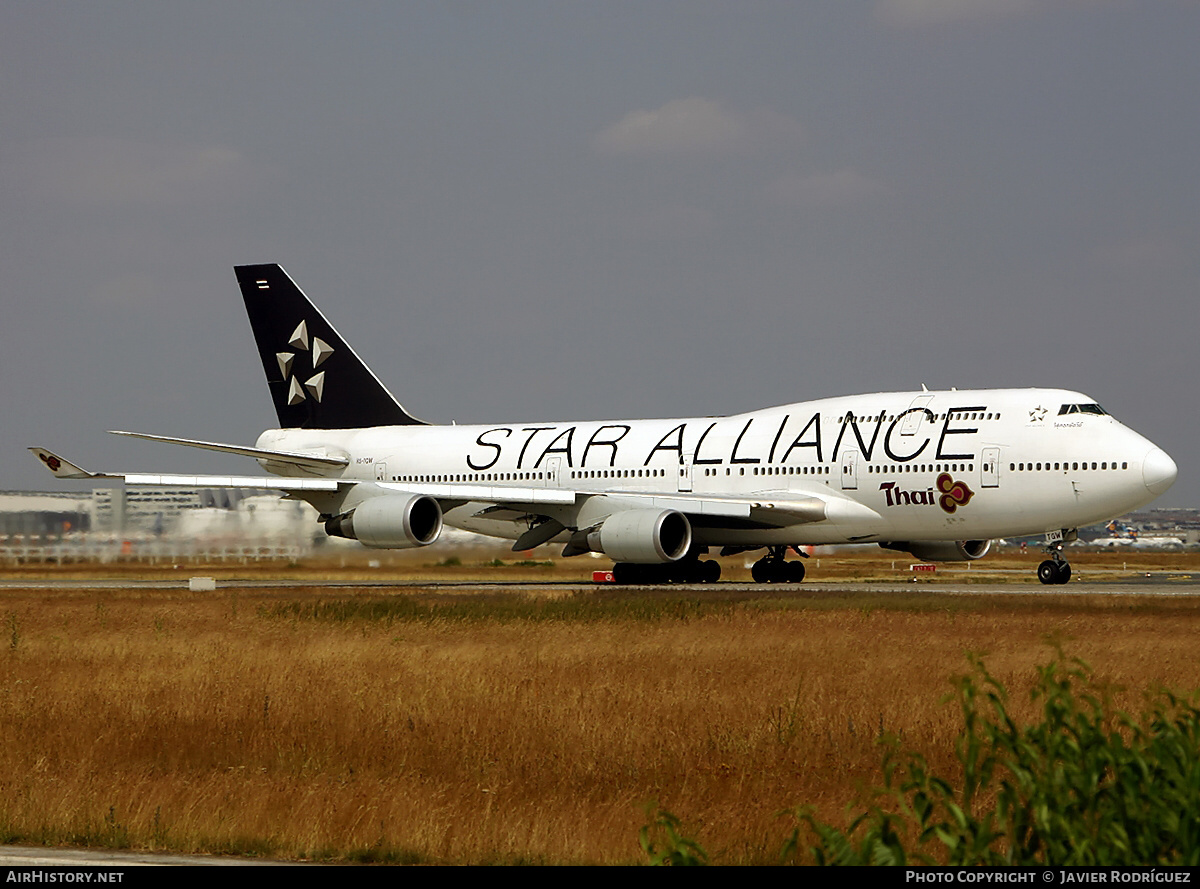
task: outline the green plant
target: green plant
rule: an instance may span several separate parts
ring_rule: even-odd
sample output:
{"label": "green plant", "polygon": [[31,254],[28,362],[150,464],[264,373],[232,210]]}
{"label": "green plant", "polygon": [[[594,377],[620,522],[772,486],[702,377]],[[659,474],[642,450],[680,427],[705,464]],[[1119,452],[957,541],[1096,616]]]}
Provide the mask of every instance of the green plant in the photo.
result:
{"label": "green plant", "polygon": [[658,866],[698,866],[707,864],[707,854],[699,843],[682,835],[680,819],[662,808],[652,814],[655,805],[651,804],[647,806],[647,819],[653,819],[639,830],[639,842],[651,865]]}
{"label": "green plant", "polygon": [[1023,727],[1010,715],[1007,690],[973,657],[971,673],[955,681],[955,693],[965,722],[955,750],[961,773],[955,780],[934,773],[919,753],[898,754],[893,742],[885,756],[886,782],[871,807],[844,830],[819,822],[806,807],[792,813],[800,823],[783,849],[785,858],[796,856],[804,827],[815,840],[808,849],[819,864],[902,864],[909,860],[947,864],[1194,865],[1200,862],[1200,711],[1192,700],[1161,690],[1149,698],[1147,710],[1135,718],[1113,709],[1109,693],[1083,661],[1063,659],[1062,652],[1040,669],[1031,695],[1040,708],[1040,719]]}

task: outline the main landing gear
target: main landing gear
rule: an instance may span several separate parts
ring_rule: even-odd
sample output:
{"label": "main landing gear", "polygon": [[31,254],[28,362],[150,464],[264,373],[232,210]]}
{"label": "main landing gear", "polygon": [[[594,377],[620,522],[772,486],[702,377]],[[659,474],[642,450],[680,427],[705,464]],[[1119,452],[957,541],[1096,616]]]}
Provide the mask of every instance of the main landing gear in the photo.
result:
{"label": "main landing gear", "polygon": [[[720,563],[712,559],[701,559],[698,552],[693,552],[678,561],[659,564],[646,564],[619,562],[613,565],[613,580],[619,584],[708,584],[717,582],[721,575]],[[785,559],[789,548],[785,545],[768,546],[766,555],[753,564],[751,574],[755,583],[801,583],[805,576],[805,567],[802,561]],[[722,555],[730,555],[744,551],[742,547],[722,549]]]}
{"label": "main landing gear", "polygon": [[1071,567],[1062,554],[1062,536],[1060,532],[1055,539],[1050,539],[1051,535],[1047,535],[1048,539],[1045,551],[1050,557],[1039,564],[1038,571],[1038,577],[1041,583],[1045,585],[1065,584],[1071,579]]}
{"label": "main landing gear", "polygon": [[619,584],[656,584],[675,583],[698,584],[716,583],[721,577],[721,567],[719,562],[710,559],[702,560],[692,554],[678,561],[659,564],[644,564],[620,562],[613,565],[613,581]]}
{"label": "main landing gear", "polygon": [[805,568],[802,561],[786,561],[787,545],[769,546],[767,555],[753,564],[751,571],[753,580],[757,583],[799,583],[803,581],[805,574]]}

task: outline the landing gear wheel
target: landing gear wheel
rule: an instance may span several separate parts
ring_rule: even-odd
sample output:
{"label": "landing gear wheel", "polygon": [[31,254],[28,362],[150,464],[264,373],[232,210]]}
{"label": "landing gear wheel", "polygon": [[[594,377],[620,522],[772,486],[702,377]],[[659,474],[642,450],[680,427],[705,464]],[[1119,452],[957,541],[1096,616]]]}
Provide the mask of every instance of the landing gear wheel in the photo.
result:
{"label": "landing gear wheel", "polygon": [[1040,582],[1046,585],[1063,584],[1067,583],[1071,577],[1071,566],[1062,555],[1063,541],[1077,539],[1077,532],[1073,529],[1065,529],[1061,532],[1047,533],[1045,551],[1051,557],[1039,564],[1038,575]]}
{"label": "landing gear wheel", "polygon": [[625,585],[632,584],[638,582],[638,566],[632,563],[618,563],[614,564],[612,572],[614,582],[618,584]]}
{"label": "landing gear wheel", "polygon": [[656,565],[633,563],[615,563],[613,569],[614,583],[625,585],[653,584],[666,582],[667,578],[662,566]]}
{"label": "landing gear wheel", "polygon": [[703,569],[700,562],[695,559],[684,559],[669,566],[667,570],[669,575],[668,581],[675,583],[697,584],[703,582]]}
{"label": "landing gear wheel", "polygon": [[797,561],[789,561],[785,559],[786,547],[773,547],[769,548],[768,554],[753,564],[751,571],[752,577],[756,583],[798,583],[803,580],[805,573],[804,563]]}
{"label": "landing gear wheel", "polygon": [[1068,562],[1049,559],[1039,564],[1038,575],[1040,582],[1046,585],[1066,584],[1071,578],[1071,568]]}
{"label": "landing gear wheel", "polygon": [[718,582],[721,576],[721,566],[719,562],[710,559],[700,563],[701,569],[701,583],[710,584]]}

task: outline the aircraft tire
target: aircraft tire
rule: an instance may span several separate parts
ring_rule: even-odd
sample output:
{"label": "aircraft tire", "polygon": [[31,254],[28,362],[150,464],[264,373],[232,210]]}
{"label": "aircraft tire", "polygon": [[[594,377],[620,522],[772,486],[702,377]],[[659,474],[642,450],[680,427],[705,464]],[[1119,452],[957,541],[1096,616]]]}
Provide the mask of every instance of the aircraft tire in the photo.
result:
{"label": "aircraft tire", "polygon": [[784,563],[786,567],[788,583],[801,583],[804,579],[806,573],[804,563],[800,561],[792,561]]}
{"label": "aircraft tire", "polygon": [[767,559],[760,559],[754,563],[751,569],[752,578],[757,583],[769,583],[774,581],[772,567]]}
{"label": "aircraft tire", "polygon": [[619,562],[613,566],[614,582],[624,585],[644,584],[658,582],[658,577],[653,577],[648,568],[653,567],[636,563]]}
{"label": "aircraft tire", "polygon": [[1038,571],[1038,578],[1043,585],[1051,585],[1065,582],[1060,579],[1061,575],[1059,568],[1059,563],[1050,559],[1048,559],[1039,564]]}
{"label": "aircraft tire", "polygon": [[1058,564],[1058,578],[1056,582],[1059,584],[1064,584],[1068,583],[1071,577],[1071,565],[1065,561]]}
{"label": "aircraft tire", "polygon": [[721,564],[715,560],[706,560],[700,563],[701,569],[701,582],[708,584],[719,582],[721,575]]}
{"label": "aircraft tire", "polygon": [[688,584],[701,582],[700,577],[701,572],[698,560],[692,559],[686,559],[665,566],[666,582]]}

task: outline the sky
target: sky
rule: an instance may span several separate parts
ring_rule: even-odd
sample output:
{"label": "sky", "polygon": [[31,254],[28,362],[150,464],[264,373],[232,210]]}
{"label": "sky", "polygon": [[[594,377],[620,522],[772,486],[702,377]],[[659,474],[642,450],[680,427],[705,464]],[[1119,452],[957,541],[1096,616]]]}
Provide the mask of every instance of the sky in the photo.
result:
{"label": "sky", "polygon": [[24,448],[44,445],[93,470],[255,473],[252,461],[111,436],[109,428],[249,444],[276,421],[231,267],[280,262],[412,414],[434,422],[485,423],[725,414],[839,394],[931,388],[1054,387],[1082,390],[1178,461],[1180,479],[1158,506],[1200,506],[1196,378],[1200,295],[1200,5],[1194,0],[819,0],[812,2],[208,2],[202,4],[27,2],[6,3],[0,35],[0,251],[0,489],[62,488]]}

